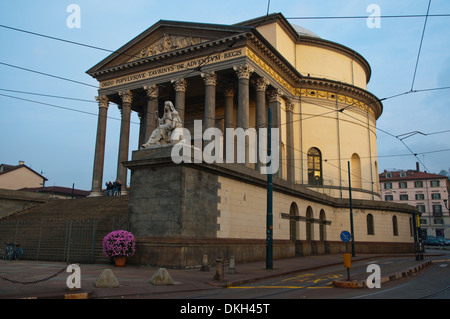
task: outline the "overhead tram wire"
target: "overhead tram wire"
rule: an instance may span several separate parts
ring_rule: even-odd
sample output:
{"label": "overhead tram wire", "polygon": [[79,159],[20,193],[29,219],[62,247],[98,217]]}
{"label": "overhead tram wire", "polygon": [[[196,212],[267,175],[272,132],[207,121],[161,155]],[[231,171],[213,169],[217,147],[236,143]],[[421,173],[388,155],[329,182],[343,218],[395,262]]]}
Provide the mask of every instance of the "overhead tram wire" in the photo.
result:
{"label": "overhead tram wire", "polygon": [[137,57],[139,58],[141,56],[132,55],[117,51],[118,50],[112,50],[99,47],[78,42],[64,39],[39,33],[25,30],[23,29],[13,27],[4,25],[0,25],[1,28],[3,28],[24,33],[49,39],[67,43],[85,47],[98,50],[107,52],[118,55],[123,54],[127,55],[131,57]]}
{"label": "overhead tram wire", "polygon": [[97,102],[93,100],[83,99],[78,98],[61,96],[46,94],[31,92],[22,91],[6,89],[0,88],[0,91],[4,91],[9,92],[23,94],[40,96],[54,98],[70,100],[76,101],[93,103],[97,103]]}
{"label": "overhead tram wire", "polygon": [[[98,117],[97,113],[90,112],[62,106],[44,102],[37,101],[35,100],[22,98],[15,96],[0,93],[0,96],[2,96],[10,98],[28,102],[39,104],[56,108],[65,110],[84,114],[91,115]],[[121,119],[107,116],[108,119],[116,120],[121,121]],[[135,124],[139,124],[141,123],[134,122],[130,120],[130,123]]]}
{"label": "overhead tram wire", "polygon": [[411,87],[411,91],[413,91],[416,75],[419,61],[422,47],[423,43],[424,36],[426,28],[427,22],[429,15],[430,8],[431,4],[431,0],[429,0],[429,2],[426,15],[422,32],[421,40],[420,42],[419,49],[416,62],[413,78]]}
{"label": "overhead tram wire", "polygon": [[98,89],[98,86],[74,80],[59,76],[54,75],[47,73],[34,70],[31,69],[18,66],[2,62],[0,62],[0,65],[2,65],[30,72],[46,76],[56,78],[62,80],[67,81],[78,84],[91,87]]}
{"label": "overhead tram wire", "polygon": [[[365,16],[322,16],[300,17],[286,17],[287,20],[336,20],[343,19],[341,20],[348,19],[367,19],[367,15]],[[420,14],[398,15],[382,15],[378,16],[381,18],[388,19],[413,18],[434,17],[450,17],[450,14],[446,13],[442,13],[444,14],[430,14],[426,15]]]}
{"label": "overhead tram wire", "polygon": [[[368,124],[346,113],[343,113],[344,110],[349,107],[355,104],[357,102],[355,102],[350,105],[348,105],[341,109],[334,109],[324,113],[316,115],[311,116],[307,118],[303,118],[298,120],[294,120],[288,123],[298,122],[296,121],[302,121],[316,117],[322,116],[331,113],[338,111],[348,116],[365,124]],[[377,127],[374,128],[390,136],[399,140],[418,161],[422,164],[424,168],[428,170],[428,169],[424,163],[417,157],[418,154],[414,152],[408,147],[404,141],[393,134]],[[403,93],[381,99],[378,101],[385,100],[397,97],[407,94],[413,93],[415,92],[405,92]],[[331,109],[327,107],[319,104],[308,102],[308,103],[321,107],[329,109]],[[300,151],[306,154],[306,153],[291,146],[287,147],[291,147],[295,150]],[[279,125],[284,125],[288,124],[287,122],[286,123],[282,123]],[[373,101],[368,104],[373,103],[377,101]],[[369,126],[370,128],[370,123]]]}

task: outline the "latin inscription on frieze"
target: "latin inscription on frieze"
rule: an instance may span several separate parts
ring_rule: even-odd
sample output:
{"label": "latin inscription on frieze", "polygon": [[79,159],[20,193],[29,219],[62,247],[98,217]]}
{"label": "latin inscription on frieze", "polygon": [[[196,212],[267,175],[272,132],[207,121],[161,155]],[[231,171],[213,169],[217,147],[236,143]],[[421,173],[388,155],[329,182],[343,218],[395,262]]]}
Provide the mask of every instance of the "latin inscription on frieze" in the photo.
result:
{"label": "latin inscription on frieze", "polygon": [[180,63],[176,63],[166,66],[154,69],[117,78],[110,80],[100,82],[100,89],[108,88],[124,84],[152,78],[158,76],[195,68],[203,65],[207,65],[211,64],[240,57],[245,55],[245,48],[241,48],[232,51],[220,53],[206,57],[185,61]]}

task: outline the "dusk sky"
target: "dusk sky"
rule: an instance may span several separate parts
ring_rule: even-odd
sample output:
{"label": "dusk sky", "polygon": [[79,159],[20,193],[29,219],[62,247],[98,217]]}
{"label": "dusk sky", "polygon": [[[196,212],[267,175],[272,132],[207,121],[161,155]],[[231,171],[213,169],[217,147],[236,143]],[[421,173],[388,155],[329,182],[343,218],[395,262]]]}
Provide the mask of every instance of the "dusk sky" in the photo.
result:
{"label": "dusk sky", "polygon": [[[84,72],[111,54],[105,51],[55,40],[11,29],[13,28],[110,50],[116,50],[161,19],[206,23],[231,24],[267,15],[268,1],[255,0],[245,1],[230,0],[226,1],[163,1],[155,0],[103,1],[70,0],[21,1],[1,1],[0,8],[0,37],[1,41],[0,62],[0,163],[15,165],[21,161],[49,179],[46,185],[70,187],[91,190],[98,106],[95,100],[97,81]],[[322,38],[345,45],[361,54],[370,64],[373,73],[367,89],[383,101],[384,111],[377,123],[379,170],[413,169],[419,161],[421,170],[437,173],[450,168],[450,0],[432,0],[421,47],[419,52],[429,0],[398,0],[394,1],[358,0],[313,1],[271,0],[268,13],[281,12],[291,23],[304,27]],[[104,181],[115,179],[116,175],[120,122],[120,112],[115,104],[111,104],[108,113]],[[138,148],[139,117],[133,112],[131,126],[130,153]],[[71,28],[66,22],[71,13],[66,10],[73,3],[80,8],[80,26]],[[372,7],[379,8],[382,17],[377,25],[367,24]],[[345,19],[317,19],[317,17],[354,17]],[[29,71],[31,70],[60,77],[59,79]],[[405,15],[421,15],[418,17],[405,17]]]}

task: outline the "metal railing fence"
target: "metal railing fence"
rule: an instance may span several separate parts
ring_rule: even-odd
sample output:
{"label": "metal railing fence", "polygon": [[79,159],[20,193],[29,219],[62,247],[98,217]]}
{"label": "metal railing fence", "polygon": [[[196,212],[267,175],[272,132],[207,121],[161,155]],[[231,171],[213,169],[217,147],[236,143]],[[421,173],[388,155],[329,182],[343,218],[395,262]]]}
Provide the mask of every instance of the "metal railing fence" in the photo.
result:
{"label": "metal railing fence", "polygon": [[0,242],[3,246],[1,256],[6,247],[3,243],[10,242],[19,243],[23,250],[23,254],[22,259],[29,260],[52,261],[59,261],[73,263],[93,263],[106,261],[106,257],[103,256],[102,247],[103,237],[111,231],[121,229],[128,230],[128,220],[127,215],[120,217],[97,218],[83,219],[54,219],[50,218],[16,219],[0,220]]}

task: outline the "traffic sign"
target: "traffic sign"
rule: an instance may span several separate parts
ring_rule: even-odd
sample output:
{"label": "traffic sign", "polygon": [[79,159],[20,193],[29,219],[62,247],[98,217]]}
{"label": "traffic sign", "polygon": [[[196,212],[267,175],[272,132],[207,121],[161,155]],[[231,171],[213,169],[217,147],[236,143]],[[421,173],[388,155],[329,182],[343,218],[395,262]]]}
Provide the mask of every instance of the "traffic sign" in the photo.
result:
{"label": "traffic sign", "polygon": [[341,240],[344,242],[349,242],[351,239],[351,234],[347,231],[342,231],[340,235]]}

